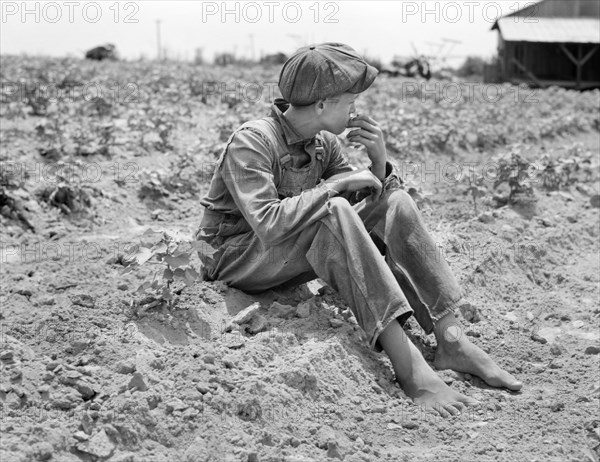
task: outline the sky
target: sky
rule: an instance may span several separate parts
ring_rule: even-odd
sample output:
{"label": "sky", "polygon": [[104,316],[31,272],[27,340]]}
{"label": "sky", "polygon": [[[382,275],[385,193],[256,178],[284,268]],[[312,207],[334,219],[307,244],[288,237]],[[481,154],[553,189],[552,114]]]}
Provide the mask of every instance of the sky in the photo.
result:
{"label": "sky", "polygon": [[111,1],[9,1],[1,0],[0,54],[20,54],[60,56],[83,56],[85,50],[104,43],[114,43],[124,59],[155,58],[158,53],[157,29],[160,29],[160,44],[167,56],[176,59],[194,59],[196,49],[201,48],[204,59],[211,62],[216,52],[230,52],[239,57],[258,58],[262,55],[281,51],[287,54],[308,43],[334,41],[346,43],[363,55],[389,63],[395,55],[408,57],[417,53],[435,56],[440,64],[457,65],[469,54],[490,59],[496,52],[497,32],[490,30],[496,18],[536,2],[505,0],[491,1],[411,0],[381,1],[317,1],[311,0],[289,1]]}

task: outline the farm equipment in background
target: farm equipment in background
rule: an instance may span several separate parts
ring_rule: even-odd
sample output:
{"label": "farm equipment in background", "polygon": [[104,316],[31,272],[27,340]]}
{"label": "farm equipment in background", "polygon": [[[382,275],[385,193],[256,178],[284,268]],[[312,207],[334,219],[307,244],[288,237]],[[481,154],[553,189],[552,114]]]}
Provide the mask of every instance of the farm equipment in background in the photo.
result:
{"label": "farm equipment in background", "polygon": [[431,69],[429,60],[426,56],[422,55],[413,58],[405,59],[398,57],[394,57],[390,67],[384,67],[381,69],[381,73],[396,77],[401,76],[414,78],[420,77],[430,81],[431,75]]}
{"label": "farm equipment in background", "polygon": [[89,50],[84,54],[86,59],[101,61],[106,60],[118,60],[116,48],[114,44],[107,44],[105,45],[96,47]]}
{"label": "farm equipment in background", "polygon": [[442,39],[441,43],[426,42],[432,49],[430,53],[426,55],[418,51],[415,45],[411,42],[414,54],[410,58],[395,56],[392,61],[390,67],[384,67],[381,72],[395,77],[402,76],[411,78],[420,77],[430,81],[433,72],[432,68],[437,72],[447,66],[447,60],[450,58],[456,58],[456,56],[451,56],[450,53],[455,46],[461,42],[451,39]]}

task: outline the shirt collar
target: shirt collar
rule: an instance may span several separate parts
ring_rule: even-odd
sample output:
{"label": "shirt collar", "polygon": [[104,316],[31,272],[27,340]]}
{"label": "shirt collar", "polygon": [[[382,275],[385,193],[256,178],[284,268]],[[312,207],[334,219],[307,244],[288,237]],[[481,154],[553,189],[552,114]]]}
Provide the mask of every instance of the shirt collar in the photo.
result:
{"label": "shirt collar", "polygon": [[289,106],[289,102],[282,98],[275,98],[271,107],[271,116],[278,120],[282,128],[285,140],[288,145],[292,145],[301,143],[306,144],[313,142],[315,140],[315,136],[308,138],[303,138],[287,119],[283,113]]}

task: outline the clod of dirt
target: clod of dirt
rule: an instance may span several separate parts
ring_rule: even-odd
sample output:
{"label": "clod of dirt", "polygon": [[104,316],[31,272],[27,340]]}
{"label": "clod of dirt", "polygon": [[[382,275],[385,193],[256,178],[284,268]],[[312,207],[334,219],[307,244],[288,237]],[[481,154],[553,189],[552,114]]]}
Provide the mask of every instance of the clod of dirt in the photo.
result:
{"label": "clod of dirt", "polygon": [[81,380],[82,381],[77,381],[75,385],[75,389],[81,394],[84,400],[89,400],[93,398],[96,394],[96,392],[93,387],[89,382]]}
{"label": "clod of dirt", "polygon": [[596,346],[590,346],[585,349],[584,353],[587,354],[591,355],[595,355],[600,353],[600,347]]}
{"label": "clod of dirt", "polygon": [[250,323],[254,317],[258,314],[261,308],[259,302],[256,302],[241,311],[232,318],[231,322],[239,325],[246,324]]}
{"label": "clod of dirt", "polygon": [[560,356],[563,352],[563,350],[561,346],[555,343],[556,344],[552,344],[550,348],[550,352],[555,356]]}
{"label": "clod of dirt", "polygon": [[417,429],[419,426],[420,425],[416,422],[410,421],[406,422],[404,422],[401,424],[403,428],[409,429],[409,430],[413,429]]}
{"label": "clod of dirt", "polygon": [[600,208],[600,195],[595,195],[590,198],[590,205],[595,208]]}
{"label": "clod of dirt", "polygon": [[483,212],[478,216],[478,220],[483,223],[490,223],[494,221],[495,219],[492,213],[490,212]]}
{"label": "clod of dirt", "polygon": [[95,305],[95,301],[93,297],[87,294],[75,294],[73,295],[69,295],[69,298],[74,305],[82,306],[88,308],[94,308]]}
{"label": "clod of dirt", "polygon": [[31,297],[33,293],[30,289],[26,288],[20,288],[16,289],[15,293],[28,297]]}
{"label": "clod of dirt", "polygon": [[459,309],[464,319],[469,322],[474,323],[481,321],[481,317],[479,312],[476,307],[469,303],[465,303],[459,307]]}
{"label": "clod of dirt", "polygon": [[205,382],[201,382],[197,384],[196,383],[196,388],[199,392],[203,394],[203,395],[209,392],[210,390],[209,384]]}
{"label": "clod of dirt", "polygon": [[551,405],[550,408],[553,412],[558,412],[564,409],[565,405],[563,402],[556,402]]}
{"label": "clod of dirt", "polygon": [[73,434],[73,437],[79,441],[88,441],[90,436],[83,431],[79,430]]}
{"label": "clod of dirt", "polygon": [[13,357],[13,352],[8,350],[2,350],[4,351],[0,351],[0,360],[8,362],[8,361],[12,361]]}
{"label": "clod of dirt", "polygon": [[547,340],[536,333],[532,333],[531,336],[531,338],[532,340],[542,344],[546,344],[547,342]]}
{"label": "clod of dirt", "polygon": [[276,301],[271,304],[268,311],[271,315],[286,319],[293,317],[296,312],[296,308],[294,306],[281,304]]}
{"label": "clod of dirt", "polygon": [[140,391],[146,391],[149,389],[148,388],[141,373],[139,372],[134,372],[132,377],[128,384],[127,388],[130,389],[134,389]]}
{"label": "clod of dirt", "polygon": [[111,456],[114,451],[116,446],[110,439],[104,430],[101,430],[93,436],[89,441],[80,443],[76,446],[79,451],[87,453],[99,458],[107,458]]}
{"label": "clod of dirt", "polygon": [[184,403],[184,402],[177,398],[174,398],[165,404],[167,413],[173,413],[174,411],[178,411],[182,412],[186,410],[189,406]]}
{"label": "clod of dirt", "polygon": [[330,458],[336,458],[342,460],[344,459],[344,457],[340,452],[338,445],[334,442],[328,442],[327,455]]}
{"label": "clod of dirt", "polygon": [[36,443],[31,447],[30,452],[31,455],[34,460],[45,461],[51,459],[53,455],[54,449],[49,442],[39,442],[41,443]]}
{"label": "clod of dirt", "polygon": [[268,329],[269,323],[265,317],[260,314],[256,314],[252,319],[250,324],[246,330],[252,335],[255,335]]}
{"label": "clod of dirt", "polygon": [[296,310],[296,315],[300,318],[307,318],[310,316],[311,310],[317,309],[316,302],[315,304],[314,298],[312,298],[299,304]]}
{"label": "clod of dirt", "polygon": [[334,328],[339,328],[343,326],[344,325],[344,321],[341,320],[336,318],[331,318],[329,321],[331,326]]}
{"label": "clod of dirt", "polygon": [[51,404],[53,408],[67,410],[74,408],[82,402],[82,396],[74,390],[71,390],[51,400]]}
{"label": "clod of dirt", "polygon": [[6,399],[5,404],[9,409],[17,409],[21,407],[21,400],[18,396],[17,394],[11,392],[7,395]]}

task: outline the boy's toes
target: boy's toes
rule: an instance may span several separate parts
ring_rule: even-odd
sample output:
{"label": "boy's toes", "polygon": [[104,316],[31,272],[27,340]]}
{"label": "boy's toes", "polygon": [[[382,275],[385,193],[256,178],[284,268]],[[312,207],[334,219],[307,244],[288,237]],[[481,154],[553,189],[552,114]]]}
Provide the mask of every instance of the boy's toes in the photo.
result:
{"label": "boy's toes", "polygon": [[473,398],[463,395],[460,396],[462,397],[458,400],[466,406],[476,406],[480,404],[481,403],[477,400]]}
{"label": "boy's toes", "polygon": [[438,414],[442,417],[444,418],[448,418],[452,415],[454,415],[454,414],[450,412],[449,408],[452,407],[446,404],[442,403],[434,403],[436,404],[431,407],[432,411]]}
{"label": "boy's toes", "polygon": [[486,380],[485,381],[488,385],[499,388],[503,387],[509,389],[513,391],[518,391],[522,388],[523,384],[522,382],[518,380],[510,374],[502,370],[501,373]]}
{"label": "boy's toes", "polygon": [[522,382],[518,380],[513,378],[513,380],[507,383],[505,386],[507,388],[514,391],[518,391],[522,388],[523,384]]}
{"label": "boy's toes", "polygon": [[453,416],[459,415],[461,414],[461,410],[458,406],[457,404],[449,404],[445,406],[445,408],[448,413]]}

